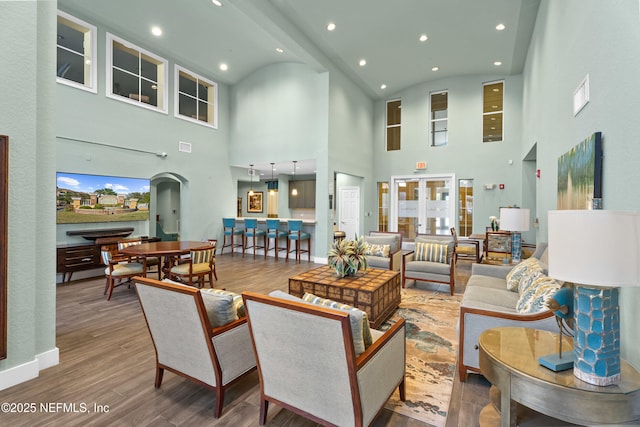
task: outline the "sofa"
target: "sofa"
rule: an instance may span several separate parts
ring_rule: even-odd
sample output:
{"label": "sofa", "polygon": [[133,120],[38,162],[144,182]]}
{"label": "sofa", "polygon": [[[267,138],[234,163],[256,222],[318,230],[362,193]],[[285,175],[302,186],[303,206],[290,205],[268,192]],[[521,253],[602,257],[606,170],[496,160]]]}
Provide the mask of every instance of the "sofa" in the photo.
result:
{"label": "sofa", "polygon": [[364,236],[364,240],[370,246],[365,254],[367,261],[369,267],[385,269],[396,271],[400,270],[402,262],[402,233],[396,232],[369,231],[369,235]]}
{"label": "sofa", "polygon": [[459,326],[458,368],[460,380],[465,382],[469,371],[479,372],[478,340],[481,333],[488,329],[506,326],[515,326],[554,331],[558,331],[558,326],[553,312],[548,309],[546,302],[563,284],[547,276],[547,243],[539,243],[531,257],[514,266],[509,266],[482,264],[473,264],[470,276],[461,302]]}
{"label": "sofa", "polygon": [[451,235],[418,235],[415,239],[415,245],[414,250],[403,255],[402,272],[402,286],[404,289],[406,280],[411,280],[445,284],[449,286],[451,295],[454,295],[455,275],[455,265],[456,261],[455,250],[455,243]]}

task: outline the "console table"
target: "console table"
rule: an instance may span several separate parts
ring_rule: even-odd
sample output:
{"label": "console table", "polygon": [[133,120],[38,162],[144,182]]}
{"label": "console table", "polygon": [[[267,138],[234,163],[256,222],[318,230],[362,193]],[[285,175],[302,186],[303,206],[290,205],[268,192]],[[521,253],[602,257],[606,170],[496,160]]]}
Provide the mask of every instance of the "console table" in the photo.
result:
{"label": "console table", "polygon": [[334,269],[327,266],[323,266],[289,278],[289,293],[300,298],[307,292],[323,298],[327,298],[339,302],[350,305],[366,312],[369,318],[370,327],[376,329],[390,316],[399,305],[401,297],[400,272],[374,268],[369,268],[364,272],[358,272],[356,276],[340,278],[336,274]]}
{"label": "console table", "polygon": [[[621,364],[621,380],[620,384],[603,387],[588,384],[575,377],[572,370],[554,372],[538,364],[538,358],[558,351],[558,334],[553,332],[517,327],[503,327],[486,330],[479,337],[479,359],[481,372],[490,382],[500,390],[499,406],[501,411],[500,418],[502,427],[515,426],[519,403],[533,410],[560,420],[581,425],[624,424],[637,425],[640,420],[640,373],[623,360]],[[563,336],[563,352],[572,349],[572,339]]]}

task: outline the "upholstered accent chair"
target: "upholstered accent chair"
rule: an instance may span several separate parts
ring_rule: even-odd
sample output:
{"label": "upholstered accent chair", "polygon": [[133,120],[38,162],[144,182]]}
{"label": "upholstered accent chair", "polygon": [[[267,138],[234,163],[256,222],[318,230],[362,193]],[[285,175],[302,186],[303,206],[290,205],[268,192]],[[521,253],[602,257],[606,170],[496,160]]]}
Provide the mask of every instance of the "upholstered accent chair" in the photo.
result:
{"label": "upholstered accent chair", "polygon": [[380,268],[397,271],[400,271],[402,263],[402,234],[397,232],[370,231],[368,235],[364,236],[364,241],[368,243],[369,248],[366,254],[367,261],[369,267]]}
{"label": "upholstered accent chair", "polygon": [[[107,297],[107,301],[111,299],[114,288],[128,282],[134,276],[146,276],[146,259],[142,259],[138,262],[134,261],[129,257],[115,253],[107,246],[101,247],[101,258],[105,267],[105,273],[106,281],[104,293]],[[122,281],[127,278],[127,281]]]}
{"label": "upholstered accent chair", "polygon": [[359,329],[352,324],[357,317],[345,311],[306,303],[291,296],[284,298],[245,292],[243,296],[260,377],[260,409],[259,424],[264,425],[267,419],[268,405],[271,402],[323,425],[350,426],[369,426],[397,387],[403,402],[405,387],[405,325],[402,319],[385,332],[370,330],[374,342],[356,357],[352,330]]}
{"label": "upholstered accent chair", "polygon": [[455,277],[455,244],[452,236],[434,235],[418,235],[415,239],[415,249],[403,255],[402,274],[402,286],[405,287],[406,280],[411,280],[436,283],[448,284],[450,289],[450,294],[454,295]]}
{"label": "upholstered accent chair", "polygon": [[205,277],[208,277],[209,284],[213,289],[213,276],[217,281],[217,275],[215,265],[216,258],[215,256],[216,248],[214,243],[210,241],[212,245],[211,248],[190,251],[188,258],[184,258],[179,260],[178,264],[171,267],[169,273],[169,278],[186,280],[189,285],[193,285],[194,278],[199,287],[203,287],[205,283]]}
{"label": "upholstered accent chair", "polygon": [[462,239],[458,238],[457,232],[454,226],[450,230],[453,238],[455,247],[454,248],[456,260],[457,261],[460,259],[465,259],[472,260],[477,263],[481,262],[482,254],[480,248],[480,243],[478,240],[468,239]]}
{"label": "upholstered accent chair", "polygon": [[216,399],[214,417],[219,418],[223,408],[225,392],[230,386],[255,370],[256,365],[247,323],[247,317],[237,318],[221,326],[213,327],[208,315],[203,297],[205,291],[184,285],[136,277],[135,286],[156,353],[156,366],[155,387],[160,388],[165,370],[190,380],[216,392]]}
{"label": "upholstered accent chair", "polygon": [[[159,257],[145,257],[144,262],[145,260],[147,268],[155,266],[157,269],[158,279],[161,280],[162,270],[160,262]],[[142,244],[142,238],[135,238],[133,239],[126,239],[118,241],[118,250],[119,252],[123,249],[136,245]],[[142,262],[142,258],[134,260],[138,262]]]}

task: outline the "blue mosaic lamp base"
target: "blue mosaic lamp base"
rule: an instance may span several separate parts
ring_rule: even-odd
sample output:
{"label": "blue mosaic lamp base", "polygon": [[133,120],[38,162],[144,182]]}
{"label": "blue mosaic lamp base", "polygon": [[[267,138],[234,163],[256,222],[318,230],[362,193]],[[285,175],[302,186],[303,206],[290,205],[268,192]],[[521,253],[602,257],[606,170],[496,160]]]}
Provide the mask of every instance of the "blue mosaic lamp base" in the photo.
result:
{"label": "blue mosaic lamp base", "polygon": [[575,356],[574,375],[581,380],[594,385],[603,386],[620,383],[620,325],[618,299],[619,288],[609,288],[593,287],[576,284],[574,294],[574,310],[575,314],[574,337],[574,350]]}
{"label": "blue mosaic lamp base", "polygon": [[522,245],[521,232],[512,232],[511,234],[512,240],[511,244],[512,254],[512,262],[517,263],[521,261]]}

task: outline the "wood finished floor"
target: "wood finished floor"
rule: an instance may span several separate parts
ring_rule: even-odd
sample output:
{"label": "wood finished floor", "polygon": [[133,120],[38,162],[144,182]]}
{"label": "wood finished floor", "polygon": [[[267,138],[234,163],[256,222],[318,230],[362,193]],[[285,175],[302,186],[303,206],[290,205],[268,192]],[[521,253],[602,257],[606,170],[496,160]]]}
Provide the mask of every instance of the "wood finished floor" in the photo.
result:
{"label": "wood finished floor", "polygon": [[[110,302],[103,296],[104,278],[57,285],[57,346],[60,352],[60,364],[40,372],[39,377],[0,392],[0,401],[15,404],[35,403],[36,413],[0,413],[0,425],[27,426],[258,426],[259,396],[258,376],[255,372],[228,390],[221,419],[212,418],[216,394],[167,371],[161,389],[154,389],[155,359],[153,347],[133,288],[117,287]],[[304,261],[298,264],[275,259],[225,254],[217,257],[218,280],[215,287],[239,292],[247,290],[264,293],[277,289],[287,290],[289,277],[318,265]],[[480,376],[472,374],[466,383],[460,383],[456,376],[446,427],[478,426],[478,413],[488,401],[488,383]],[[270,405],[267,426],[316,426],[316,424],[275,405]],[[385,409],[374,422],[374,426],[424,427],[428,425]],[[470,271],[470,263],[460,262],[456,282],[456,292],[462,292]]]}

